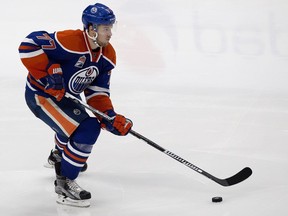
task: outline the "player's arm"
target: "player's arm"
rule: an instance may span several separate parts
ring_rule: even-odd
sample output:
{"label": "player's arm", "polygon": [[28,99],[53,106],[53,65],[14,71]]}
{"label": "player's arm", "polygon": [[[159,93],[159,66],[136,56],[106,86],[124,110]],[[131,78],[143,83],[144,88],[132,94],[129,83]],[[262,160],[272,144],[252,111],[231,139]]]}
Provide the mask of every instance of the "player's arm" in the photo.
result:
{"label": "player's arm", "polygon": [[57,51],[56,43],[52,35],[44,31],[40,31],[38,32],[34,32],[28,35],[22,42],[19,47],[19,52],[21,60],[24,65],[28,70],[30,75],[37,81],[39,81],[39,85],[44,83],[43,90],[50,95],[54,96],[57,100],[61,100],[64,95],[65,91],[64,86],[64,81],[62,77],[62,70],[60,65],[54,61],[50,60],[50,56],[53,56],[53,53]]}
{"label": "player's arm", "polygon": [[132,121],[126,118],[122,115],[116,113],[112,104],[112,102],[110,98],[110,93],[109,84],[111,71],[109,71],[109,72],[101,74],[97,77],[96,81],[93,82],[91,86],[86,89],[84,93],[85,93],[86,99],[89,105],[113,118],[114,118],[113,122],[111,123],[104,119],[100,118],[97,116],[99,120],[101,123],[102,128],[103,128],[117,135],[123,135],[121,136],[128,134],[133,124]]}

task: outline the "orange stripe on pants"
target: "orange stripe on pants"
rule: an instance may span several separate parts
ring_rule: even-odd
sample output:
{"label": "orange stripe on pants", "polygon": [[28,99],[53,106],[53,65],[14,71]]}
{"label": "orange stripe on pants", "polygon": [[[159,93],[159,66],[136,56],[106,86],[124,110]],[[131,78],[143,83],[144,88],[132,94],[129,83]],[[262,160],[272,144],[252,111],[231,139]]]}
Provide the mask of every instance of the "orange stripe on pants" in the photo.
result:
{"label": "orange stripe on pants", "polygon": [[37,97],[36,95],[36,102],[38,97],[38,104],[49,117],[59,126],[68,137],[73,133],[78,126],[79,124],[71,118],[70,119],[66,118],[70,116],[64,116],[63,113],[60,112],[56,105],[51,99],[43,97],[38,95]]}

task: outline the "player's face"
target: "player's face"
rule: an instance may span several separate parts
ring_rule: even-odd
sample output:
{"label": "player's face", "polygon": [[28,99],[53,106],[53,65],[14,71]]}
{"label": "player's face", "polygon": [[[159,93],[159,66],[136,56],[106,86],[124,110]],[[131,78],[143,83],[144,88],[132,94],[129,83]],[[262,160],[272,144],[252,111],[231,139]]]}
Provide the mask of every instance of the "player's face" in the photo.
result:
{"label": "player's face", "polygon": [[113,25],[99,25],[97,29],[97,35],[98,33],[97,42],[98,44],[103,47],[107,45],[109,42],[112,36],[112,29]]}

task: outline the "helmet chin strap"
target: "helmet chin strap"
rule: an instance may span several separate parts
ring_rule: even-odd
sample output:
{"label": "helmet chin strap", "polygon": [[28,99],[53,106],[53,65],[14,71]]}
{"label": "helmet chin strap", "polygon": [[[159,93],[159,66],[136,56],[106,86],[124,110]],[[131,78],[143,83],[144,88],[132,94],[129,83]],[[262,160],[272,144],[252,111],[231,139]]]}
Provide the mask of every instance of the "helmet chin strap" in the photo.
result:
{"label": "helmet chin strap", "polygon": [[90,38],[97,47],[102,47],[97,43],[97,39],[98,35],[96,31],[96,35],[94,37],[89,35],[88,31],[86,28],[85,32],[88,38]]}

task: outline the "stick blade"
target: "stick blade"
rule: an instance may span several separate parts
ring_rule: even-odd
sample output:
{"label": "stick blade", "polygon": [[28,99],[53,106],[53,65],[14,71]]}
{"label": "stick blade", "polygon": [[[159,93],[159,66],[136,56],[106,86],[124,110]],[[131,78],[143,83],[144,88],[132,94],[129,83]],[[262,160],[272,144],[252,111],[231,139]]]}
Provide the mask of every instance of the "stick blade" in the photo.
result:
{"label": "stick blade", "polygon": [[247,179],[248,177],[252,175],[252,169],[248,167],[246,167],[244,168],[236,174],[226,179],[223,179],[218,182],[220,184],[223,186],[231,186],[239,183]]}

